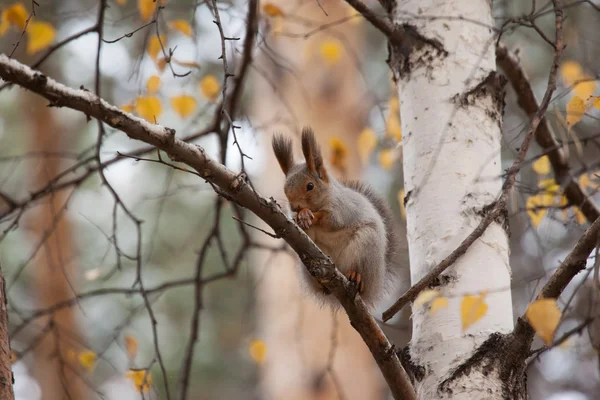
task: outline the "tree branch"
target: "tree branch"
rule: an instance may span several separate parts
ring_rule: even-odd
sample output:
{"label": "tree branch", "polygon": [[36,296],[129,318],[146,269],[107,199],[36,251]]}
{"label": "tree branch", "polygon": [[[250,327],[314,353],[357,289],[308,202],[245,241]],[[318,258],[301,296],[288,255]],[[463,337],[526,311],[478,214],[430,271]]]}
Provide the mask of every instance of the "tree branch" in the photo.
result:
{"label": "tree branch", "polygon": [[284,214],[274,199],[267,199],[259,195],[248,183],[244,175],[234,173],[218,162],[209,157],[202,147],[187,143],[177,138],[173,129],[153,124],[127,113],[112,105],[88,91],[71,89],[2,54],[0,58],[0,77],[43,96],[51,102],[51,106],[66,107],[79,111],[125,133],[128,137],[148,143],[164,151],[174,160],[183,162],[197,171],[205,180],[218,187],[236,203],[250,210],[265,222],[292,247],[312,275],[336,296],[346,311],[352,324],[368,346],[396,399],[415,399],[414,390],[391,345],[348,280],[336,269],[334,265],[296,224]]}

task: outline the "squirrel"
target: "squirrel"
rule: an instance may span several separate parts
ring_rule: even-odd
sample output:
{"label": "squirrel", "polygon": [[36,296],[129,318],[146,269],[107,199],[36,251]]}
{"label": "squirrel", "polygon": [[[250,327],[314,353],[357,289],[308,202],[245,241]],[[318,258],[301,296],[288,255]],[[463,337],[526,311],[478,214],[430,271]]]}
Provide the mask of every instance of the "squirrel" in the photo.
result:
{"label": "squirrel", "polygon": [[[279,134],[274,135],[272,141],[273,151],[286,178],[284,190],[296,222],[325,254],[330,257],[336,266],[355,286],[367,306],[371,307],[386,294],[392,283],[398,261],[398,250],[399,242],[391,212],[384,200],[379,197],[369,185],[356,181],[339,181],[329,174],[323,160],[322,154],[312,129],[305,127],[302,131],[302,151],[305,159],[305,163],[296,163],[293,156],[291,139]],[[307,284],[309,291],[325,302],[330,298],[330,292],[302,267],[303,281]]]}

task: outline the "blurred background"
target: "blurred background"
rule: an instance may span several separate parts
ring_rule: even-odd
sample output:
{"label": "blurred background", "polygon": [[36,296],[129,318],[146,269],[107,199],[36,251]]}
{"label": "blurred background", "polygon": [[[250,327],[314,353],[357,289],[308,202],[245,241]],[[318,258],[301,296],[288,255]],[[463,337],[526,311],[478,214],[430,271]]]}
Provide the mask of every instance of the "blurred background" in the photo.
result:
{"label": "blurred background", "polygon": [[[20,88],[0,82],[0,262],[7,285],[16,399],[159,399],[184,395],[191,399],[383,399],[388,395],[382,378],[369,353],[343,313],[333,314],[302,294],[297,281],[298,261],[285,244],[237,221],[265,226],[214,193],[211,186],[192,174],[159,162],[171,160],[119,132],[99,125],[78,112],[49,106],[47,101]],[[284,205],[283,176],[270,151],[270,135],[277,130],[296,137],[305,124],[315,128],[332,171],[340,177],[365,179],[388,201],[403,233],[401,122],[396,90],[386,62],[387,48],[385,38],[341,0],[261,1],[256,21],[258,30],[249,65],[245,48],[249,1],[38,0],[34,2],[0,0],[0,50],[70,87],[98,91],[106,101],[146,119],[176,129],[177,136],[197,143],[233,170],[246,172],[256,189]],[[520,173],[510,208],[514,316],[523,314],[528,303],[585,230],[587,219],[574,207],[566,207],[559,192],[544,203],[553,174],[541,150],[533,146],[525,169]],[[566,50],[558,88],[547,115],[561,144],[566,142],[572,171],[590,196],[596,196],[599,185],[598,109],[590,109],[574,128],[565,129],[565,106],[580,92],[598,95],[595,83],[600,71],[599,2],[569,1],[565,26]],[[589,324],[565,344],[536,358],[530,365],[528,382],[532,399],[593,399],[600,391],[598,345],[600,325]],[[531,1],[506,0],[493,2],[496,28],[506,27],[502,39],[509,49],[516,51],[539,99],[545,91],[553,50],[534,28],[505,22],[532,12]],[[567,309],[559,334],[572,329],[599,310],[592,286],[594,258],[586,271],[575,279],[561,298]],[[507,169],[529,121],[518,105],[513,89],[507,86],[503,160]],[[395,344],[404,347],[411,336],[407,310],[383,328]],[[551,6],[534,2],[536,28],[553,38],[554,19]],[[398,289],[379,308],[383,310],[409,285],[406,265]],[[104,4],[101,51],[97,32],[100,4]],[[215,121],[228,128],[225,136],[215,133]],[[383,14],[377,1],[364,2]],[[582,88],[573,76],[591,81]],[[222,103],[232,115],[219,113]],[[223,99],[223,80],[230,86]]]}

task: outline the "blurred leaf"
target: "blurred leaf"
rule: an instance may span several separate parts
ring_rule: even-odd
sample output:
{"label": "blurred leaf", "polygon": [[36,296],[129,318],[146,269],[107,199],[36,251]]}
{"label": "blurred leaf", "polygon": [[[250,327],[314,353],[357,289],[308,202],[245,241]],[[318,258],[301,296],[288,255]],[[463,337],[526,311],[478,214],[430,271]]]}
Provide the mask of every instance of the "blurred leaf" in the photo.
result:
{"label": "blurred leaf", "polygon": [[117,4],[121,5],[125,5],[127,4],[127,0],[114,0],[118,3]]}
{"label": "blurred leaf", "polygon": [[97,357],[96,353],[90,350],[79,353],[77,358],[78,358],[79,363],[89,372],[93,371],[95,367],[96,363]]}
{"label": "blurred leaf", "polygon": [[399,142],[402,140],[401,125],[400,119],[397,112],[390,113],[386,122],[386,131],[388,136],[394,138],[395,142]]}
{"label": "blurred leaf", "polygon": [[284,16],[284,12],[277,6],[269,2],[268,2],[263,5],[263,12],[267,15],[271,17],[273,17]]}
{"label": "blurred leaf", "polygon": [[544,299],[537,300],[530,304],[526,312],[526,316],[533,329],[540,336],[547,346],[551,346],[553,341],[554,335],[561,318],[561,312],[555,299],[544,298]]}
{"label": "blurred leaf", "polygon": [[214,101],[217,97],[220,92],[221,88],[219,82],[215,76],[211,74],[212,75],[207,75],[203,77],[200,83],[200,90],[203,96],[209,100]]}
{"label": "blurred leaf", "polygon": [[379,165],[386,170],[390,170],[393,166],[395,161],[395,157],[394,153],[392,149],[383,149],[379,154]]}
{"label": "blurred leaf", "polygon": [[144,369],[131,369],[126,373],[126,377],[132,381],[135,387],[139,392],[143,393],[147,392],[150,388],[153,382],[153,378],[152,377],[151,372]]}
{"label": "blurred leaf", "polygon": [[346,169],[348,150],[348,148],[344,142],[340,139],[336,137],[330,138],[331,153],[331,157],[330,161],[331,165],[343,171]]}
{"label": "blurred leaf", "polygon": [[584,100],[577,96],[574,96],[569,102],[566,107],[567,116],[566,117],[567,123],[569,126],[573,126],[580,121],[585,113],[585,105]]}
{"label": "blurred leaf", "polygon": [[406,209],[404,203],[405,193],[404,189],[402,189],[398,192],[397,196],[400,208],[401,216],[403,220],[406,220]]}
{"label": "blurred leaf", "polygon": [[138,350],[138,342],[136,338],[132,336],[128,335],[124,336],[124,340],[127,352],[130,358],[135,358],[136,355]]}
{"label": "blurred leaf", "polygon": [[545,179],[541,181],[538,183],[538,187],[543,188],[545,192],[545,193],[549,194],[556,195],[560,193],[560,187],[556,181],[552,178],[550,179]]}
{"label": "blurred leaf", "polygon": [[18,356],[16,352],[13,349],[11,352],[11,363],[13,364],[18,360]]}
{"label": "blurred leaf", "polygon": [[533,170],[539,175],[546,175],[550,173],[551,169],[551,168],[548,156],[543,156],[533,163],[532,166]]}
{"label": "blurred leaf", "polygon": [[181,96],[172,97],[171,102],[173,109],[183,118],[187,117],[193,113],[196,107],[196,100],[194,97],[187,95],[179,95]]}
{"label": "blurred leaf", "polygon": [[319,49],[321,57],[330,65],[334,65],[338,63],[341,59],[343,50],[341,44],[338,40],[332,39],[325,39],[320,45]]}
{"label": "blurred leaf", "polygon": [[250,357],[258,364],[263,364],[266,359],[267,353],[267,346],[261,339],[256,339],[251,341],[248,349]]}
{"label": "blurred leaf", "polygon": [[160,101],[157,97],[153,96],[140,96],[137,100],[135,105],[135,109],[138,115],[143,118],[152,123],[155,123],[157,119],[158,119],[162,112],[162,107]]}
{"label": "blurred leaf", "polygon": [[575,85],[574,91],[576,95],[586,101],[592,96],[595,90],[596,84],[595,80],[591,77],[585,76],[580,79],[584,81]]}
{"label": "blurred leaf", "polygon": [[146,84],[147,91],[151,94],[153,94],[157,91],[161,84],[161,81],[159,76],[153,75],[148,80]]}
{"label": "blurred leaf", "polygon": [[184,20],[173,20],[168,23],[169,27],[170,27],[175,30],[178,31],[184,35],[190,37],[192,36],[192,28],[188,22]]}
{"label": "blurred leaf", "polygon": [[156,64],[158,71],[162,73],[163,72],[165,68],[167,63],[165,58],[163,56],[156,61]]}
{"label": "blurred leaf", "polygon": [[595,97],[593,101],[593,106],[598,109],[600,109],[600,95],[599,97]]}
{"label": "blurred leaf", "polygon": [[28,17],[28,13],[26,9],[22,3],[14,3],[13,5],[3,11],[2,19],[7,21],[9,25],[12,25],[16,27],[21,30],[25,28]]}
{"label": "blurred leaf", "polygon": [[573,206],[575,217],[576,222],[581,225],[586,223],[587,221],[587,219],[581,210],[578,206]]}
{"label": "blurred leaf", "polygon": [[164,38],[162,35],[159,40],[159,37],[155,35],[154,34],[149,40],[148,44],[147,51],[151,58],[156,62],[159,54],[162,50],[161,43],[165,43]]}
{"label": "blurred leaf", "polygon": [[527,213],[534,227],[537,228],[543,219],[547,212],[545,204],[546,200],[543,196],[539,195],[534,195],[536,196],[531,196],[527,199],[526,206]]}
{"label": "blurred leaf", "polygon": [[435,314],[439,309],[443,308],[447,308],[449,303],[447,298],[443,297],[439,297],[435,299],[431,302],[430,312],[431,315]]}
{"label": "blurred leaf", "polygon": [[142,22],[148,22],[156,11],[158,4],[158,0],[138,0],[138,9]]}
{"label": "blurred leaf", "polygon": [[120,105],[120,109],[125,112],[132,113],[134,109],[134,104],[126,104],[121,106]]}
{"label": "blurred leaf", "polygon": [[560,74],[562,79],[566,85],[571,85],[575,82],[580,79],[583,71],[581,65],[574,61],[566,61],[561,64],[560,70]]}
{"label": "blurred leaf", "polygon": [[484,316],[488,308],[488,307],[484,300],[485,300],[486,293],[484,292],[478,296],[468,295],[464,297],[461,303],[461,315],[462,327],[464,331],[473,324]]}
{"label": "blurred leaf", "polygon": [[377,145],[377,138],[375,133],[372,129],[368,128],[364,128],[360,134],[357,141],[357,147],[360,159],[362,164],[365,165],[367,164],[371,155],[373,151]]}
{"label": "blurred leaf", "polygon": [[438,290],[424,290],[419,293],[419,294],[415,300],[413,306],[415,308],[422,306],[430,302],[434,299],[440,296],[441,292]]}
{"label": "blurred leaf", "polygon": [[33,54],[48,47],[54,39],[56,34],[55,29],[51,24],[45,22],[41,22],[31,21],[28,26],[27,31],[28,36],[27,53],[29,54]]}
{"label": "blurred leaf", "polygon": [[201,68],[200,64],[197,63],[192,61],[181,61],[175,58],[171,58],[171,61],[183,67],[196,69],[200,69]]}

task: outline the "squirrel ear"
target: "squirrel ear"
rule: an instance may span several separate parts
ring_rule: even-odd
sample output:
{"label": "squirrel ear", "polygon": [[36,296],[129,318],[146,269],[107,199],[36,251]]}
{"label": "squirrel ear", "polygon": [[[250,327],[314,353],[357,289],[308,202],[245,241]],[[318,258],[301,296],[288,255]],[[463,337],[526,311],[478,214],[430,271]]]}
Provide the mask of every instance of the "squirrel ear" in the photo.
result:
{"label": "squirrel ear", "polygon": [[316,140],[313,130],[309,126],[302,129],[302,149],[306,162],[308,170],[312,173],[319,176],[323,180],[327,182],[329,181],[327,171],[324,164],[320,148]]}
{"label": "squirrel ear", "polygon": [[287,175],[290,169],[294,166],[294,162],[292,150],[292,143],[291,139],[284,137],[281,133],[277,133],[273,135],[272,142],[273,151],[284,174]]}

